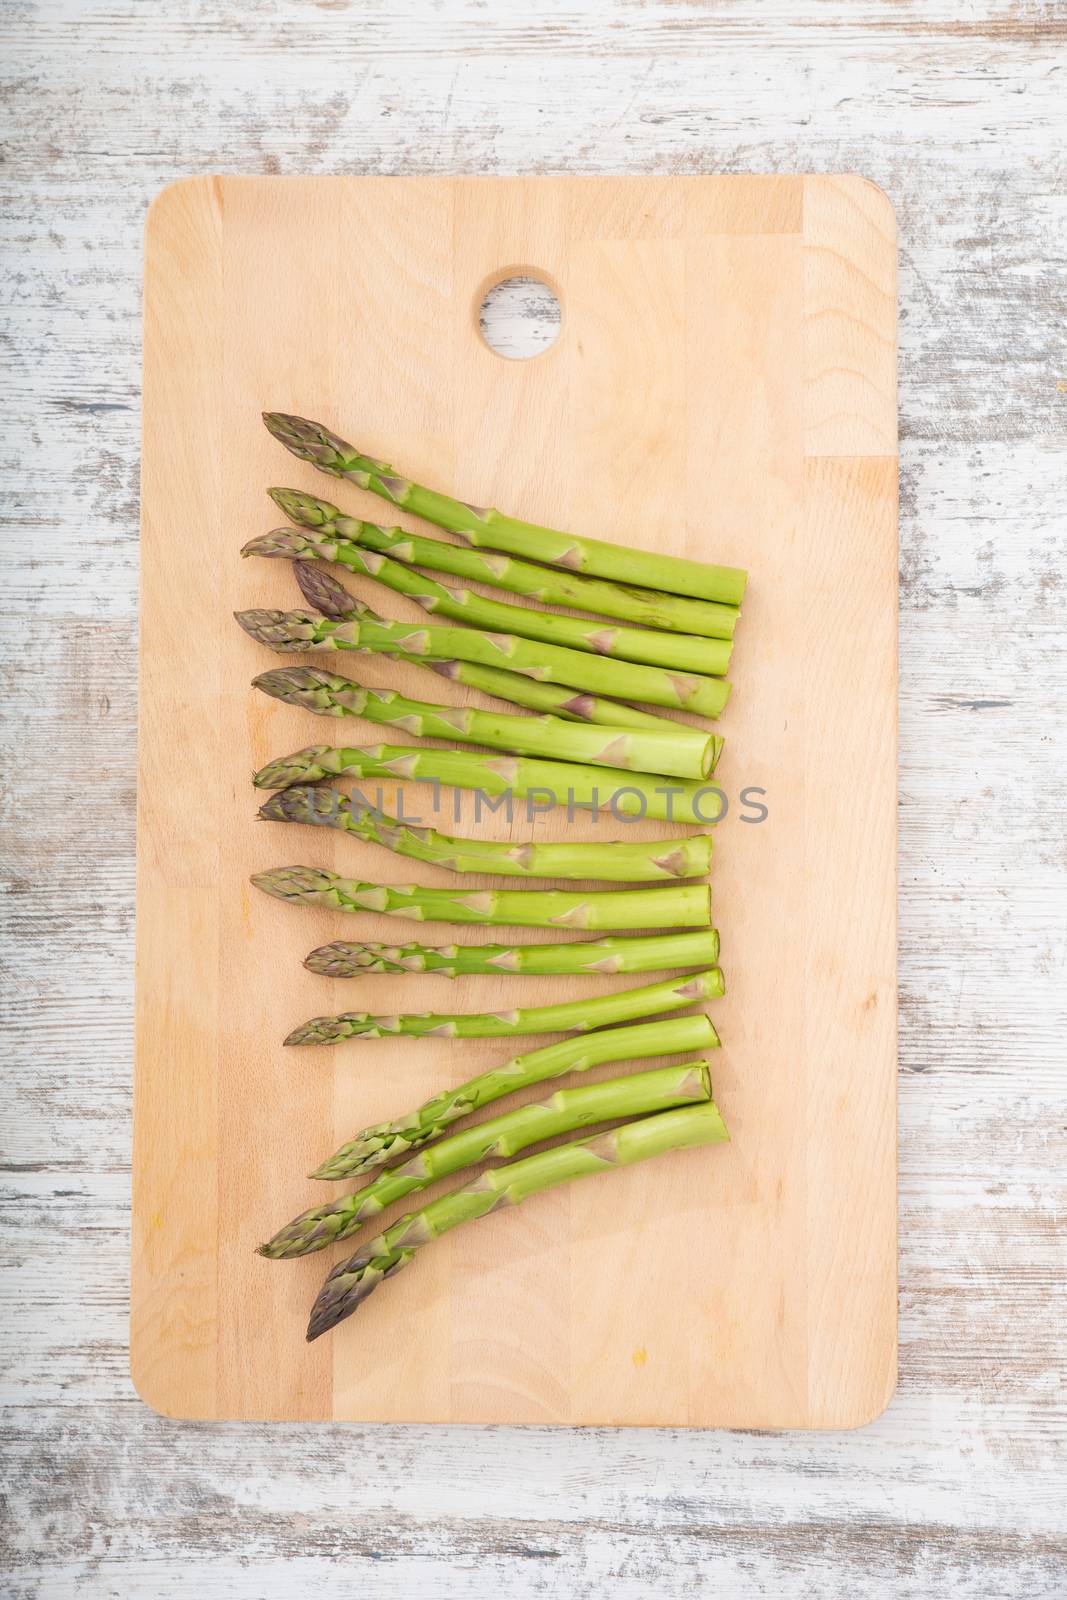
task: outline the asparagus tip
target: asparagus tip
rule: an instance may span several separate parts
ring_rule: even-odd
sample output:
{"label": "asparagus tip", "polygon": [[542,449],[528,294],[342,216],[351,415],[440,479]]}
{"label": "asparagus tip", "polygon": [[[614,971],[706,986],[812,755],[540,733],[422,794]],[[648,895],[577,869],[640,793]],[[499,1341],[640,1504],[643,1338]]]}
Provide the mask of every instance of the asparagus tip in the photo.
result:
{"label": "asparagus tip", "polygon": [[366,609],[340,582],[321,570],[316,562],[299,560],[292,563],[293,571],[305,600],[321,614],[327,617],[342,620],[351,617],[353,613]]}

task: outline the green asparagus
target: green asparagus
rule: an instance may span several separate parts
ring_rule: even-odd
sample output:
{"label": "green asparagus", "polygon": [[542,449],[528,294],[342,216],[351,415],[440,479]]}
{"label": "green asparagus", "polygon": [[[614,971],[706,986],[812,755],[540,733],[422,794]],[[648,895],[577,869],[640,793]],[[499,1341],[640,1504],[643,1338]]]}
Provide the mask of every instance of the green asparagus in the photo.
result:
{"label": "green asparagus", "polygon": [[236,621],[253,638],[283,653],[322,650],[369,650],[377,654],[422,658],[469,660],[599,694],[607,690],[627,698],[684,710],[714,718],[721,713],[731,689],[728,680],[670,671],[664,668],[621,661],[503,633],[488,633],[466,628],[363,618],[344,620],[314,616],[308,612],[253,609],[235,613]]}
{"label": "green asparagus", "polygon": [[517,1056],[451,1089],[439,1093],[414,1111],[392,1120],[370,1126],[348,1141],[310,1175],[315,1179],[336,1180],[377,1168],[437,1138],[450,1124],[507,1094],[570,1072],[580,1072],[608,1062],[697,1051],[719,1046],[718,1035],[704,1013],[663,1018],[634,1026],[601,1030],[578,1038],[569,1038]]}
{"label": "green asparagus", "polygon": [[527,813],[555,805],[568,807],[568,811],[609,809],[616,818],[628,816],[703,826],[719,821],[723,798],[720,789],[676,778],[666,779],[615,769],[507,755],[491,756],[469,751],[405,746],[377,745],[361,747],[312,746],[273,761],[253,775],[258,788],[278,789],[344,775],[388,781],[441,783],[478,792],[476,807],[497,799],[510,817],[515,797],[527,797]]}
{"label": "green asparagus", "polygon": [[351,833],[364,841],[379,844],[403,856],[429,862],[458,873],[488,873],[512,876],[633,882],[707,876],[713,842],[710,834],[695,834],[681,840],[519,843],[445,836],[434,829],[398,821],[369,806],[358,794],[351,797],[333,788],[300,785],[274,793],[259,810],[260,819],[327,826]]}
{"label": "green asparagus", "polygon": [[314,609],[331,618],[384,620],[367,603],[353,594],[314,561],[293,560],[292,569],[305,598]]}
{"label": "green asparagus", "polygon": [[595,764],[639,772],[696,779],[706,778],[715,768],[723,740],[684,724],[671,729],[603,728],[570,722],[553,716],[533,717],[409,699],[390,689],[368,689],[352,680],[320,668],[288,667],[259,674],[252,685],[270,696],[324,715],[357,716],[423,738],[449,739],[522,754]]}
{"label": "green asparagus", "polygon": [[327,541],[348,541],[382,553],[408,565],[433,569],[523,595],[549,605],[558,605],[659,629],[717,639],[732,639],[739,614],[737,607],[610,582],[557,568],[552,568],[416,535],[398,527],[386,528],[345,515],[335,506],[303,491],[274,487],[267,492],[287,517],[299,527],[323,534]]}
{"label": "green asparagus", "polygon": [[291,866],[252,875],[251,882],[266,893],[283,900],[347,911],[368,911],[426,921],[441,921],[458,924],[588,928],[609,930],[647,928],[710,927],[710,890],[705,883],[604,891],[435,889],[411,885],[394,886],[362,882],[306,866]]}
{"label": "green asparagus", "polygon": [[427,612],[495,633],[508,633],[613,658],[659,666],[672,670],[720,676],[727,672],[731,651],[730,641],[624,626],[498,601],[468,589],[450,587],[374,549],[314,531],[279,528],[244,545],[242,555],[309,561],[335,562],[413,600]]}
{"label": "green asparagus", "polygon": [[398,475],[389,464],[365,456],[317,422],[287,414],[267,411],[263,416],[267,428],[292,454],[462,537],[469,545],[497,549],[568,570],[736,606],[741,604],[747,575],[741,569],[714,565],[564,533],[502,515],[499,511],[458,501]]}
{"label": "green asparagus", "polygon": [[403,1218],[331,1271],[313,1306],[307,1333],[310,1342],[351,1315],[382,1281],[408,1264],[418,1249],[457,1225],[483,1217],[500,1207],[517,1205],[532,1195],[564,1182],[635,1163],[665,1152],[728,1140],[727,1131],[714,1102],[665,1111],[633,1121],[589,1139],[570,1142],[482,1173],[466,1186],[441,1197]]}
{"label": "green asparagus", "polygon": [[542,975],[635,973],[714,965],[719,961],[720,940],[715,928],[680,933],[544,944],[510,945],[497,944],[429,946],[421,944],[389,945],[373,942],[336,941],[313,950],[303,963],[309,970],[337,980],[378,974],[431,973],[447,978],[475,974],[538,974]]}
{"label": "green asparagus", "polygon": [[579,1033],[669,1011],[724,994],[722,971],[716,967],[687,977],[586,998],[535,1007],[480,1013],[423,1013],[377,1016],[362,1011],[314,1018],[294,1029],[284,1040],[285,1045],[329,1045],[352,1039],[375,1039],[405,1036],[470,1038],[503,1037],[554,1032]]}
{"label": "green asparagus", "polygon": [[[673,732],[680,724],[670,717],[642,711],[626,703],[529,678],[517,672],[456,659],[432,659],[396,654],[392,659],[399,659],[511,703],[570,720],[617,726],[649,728]],[[381,620],[317,563],[300,561],[291,564],[307,604],[324,616],[342,619],[365,616]]]}
{"label": "green asparagus", "polygon": [[656,1069],[608,1081],[559,1089],[545,1101],[520,1107],[428,1145],[404,1165],[382,1172],[361,1190],[312,1207],[296,1217],[259,1248],[259,1254],[272,1259],[290,1259],[310,1254],[351,1236],[363,1224],[395,1202],[439,1180],[489,1158],[511,1157],[534,1144],[578,1129],[662,1110],[681,1104],[709,1102],[712,1094],[707,1062],[693,1061],[681,1066]]}
{"label": "green asparagus", "polygon": [[553,683],[539,682],[518,673],[465,661],[406,658],[415,664],[425,667],[445,678],[537,712],[548,713],[564,719],[605,725],[644,728],[672,729],[680,725],[670,718],[643,711],[625,702],[569,689]]}

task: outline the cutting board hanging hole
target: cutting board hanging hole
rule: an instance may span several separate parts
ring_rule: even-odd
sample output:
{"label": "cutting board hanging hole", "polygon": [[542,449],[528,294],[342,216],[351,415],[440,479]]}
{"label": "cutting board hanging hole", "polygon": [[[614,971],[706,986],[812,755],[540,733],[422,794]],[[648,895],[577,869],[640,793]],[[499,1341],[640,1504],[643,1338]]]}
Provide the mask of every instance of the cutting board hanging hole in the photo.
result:
{"label": "cutting board hanging hole", "polygon": [[525,269],[507,269],[506,275],[495,277],[481,295],[478,304],[478,327],[484,343],[497,355],[509,360],[526,360],[542,355],[554,345],[559,335],[562,317],[561,305],[556,292],[546,280]]}

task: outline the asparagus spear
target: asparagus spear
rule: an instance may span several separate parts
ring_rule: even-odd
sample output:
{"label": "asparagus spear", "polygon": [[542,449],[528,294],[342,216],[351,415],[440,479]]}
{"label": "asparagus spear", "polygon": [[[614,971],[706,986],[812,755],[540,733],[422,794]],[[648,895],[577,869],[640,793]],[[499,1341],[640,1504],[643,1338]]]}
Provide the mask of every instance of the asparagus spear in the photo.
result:
{"label": "asparagus spear", "polygon": [[289,1259],[309,1254],[352,1235],[363,1224],[400,1199],[487,1158],[513,1156],[532,1145],[576,1129],[665,1109],[684,1103],[703,1103],[712,1098],[708,1063],[695,1060],[682,1066],[655,1069],[604,1082],[559,1089],[545,1101],[526,1105],[456,1133],[429,1146],[401,1166],[382,1172],[361,1190],[307,1209],[259,1247],[259,1254],[272,1259]]}
{"label": "asparagus spear", "polygon": [[702,826],[719,820],[722,796],[717,788],[675,778],[668,779],[608,768],[507,755],[491,756],[469,751],[377,745],[362,747],[311,746],[271,762],[254,774],[253,781],[258,788],[279,789],[347,774],[363,779],[424,781],[475,790],[488,799],[504,797],[510,815],[512,797],[529,796],[573,809],[610,809],[615,817],[630,816]]}
{"label": "asparagus spear", "polygon": [[305,599],[324,616],[341,619],[355,619],[366,618],[379,621],[383,620],[368,604],[353,594],[315,562],[293,560],[292,568]]}
{"label": "asparagus spear", "polygon": [[252,685],[270,696],[328,716],[356,716],[424,738],[450,739],[518,753],[684,778],[705,778],[713,771],[724,741],[685,724],[669,729],[603,728],[569,722],[553,716],[532,717],[410,699],[391,689],[368,689],[343,676],[318,668],[286,667],[259,674]]}
{"label": "asparagus spear", "polygon": [[498,510],[457,501],[398,475],[388,464],[363,455],[320,424],[290,414],[267,412],[262,417],[269,431],[294,455],[380,496],[393,504],[461,536],[470,546],[495,548],[556,567],[736,606],[741,604],[747,576],[742,569],[713,565],[565,533],[504,516]]}
{"label": "asparagus spear", "polygon": [[328,1045],[351,1039],[378,1039],[403,1035],[469,1038],[501,1037],[552,1032],[580,1033],[684,1007],[698,1001],[721,997],[725,991],[722,971],[717,967],[683,978],[549,1005],[485,1013],[421,1013],[384,1016],[353,1012],[314,1018],[294,1029],[283,1042],[287,1045]]}
{"label": "asparagus spear", "polygon": [[709,834],[697,834],[685,839],[648,841],[516,843],[449,837],[429,828],[400,822],[335,789],[299,785],[273,794],[259,810],[260,819],[331,826],[410,858],[433,862],[457,873],[479,872],[514,876],[639,882],[649,880],[707,876],[713,843]]}
{"label": "asparagus spear", "polygon": [[442,921],[459,924],[616,929],[710,926],[710,891],[706,883],[605,891],[433,889],[412,885],[395,886],[367,883],[306,866],[294,866],[253,874],[250,882],[275,898],[347,911],[369,911],[427,921]]}
{"label": "asparagus spear", "polygon": [[718,639],[732,639],[739,614],[737,607],[609,582],[556,568],[548,568],[500,554],[487,553],[412,534],[398,527],[386,528],[342,514],[338,507],[302,491],[274,487],[267,492],[287,517],[301,528],[321,533],[329,541],[348,541],[385,554],[398,561],[487,584],[552,605],[560,605],[658,629]]}
{"label": "asparagus spear", "polygon": [[630,1027],[601,1030],[578,1038],[565,1039],[514,1058],[426,1101],[421,1107],[394,1120],[369,1126],[343,1145],[310,1175],[314,1178],[336,1180],[369,1171],[431,1141],[458,1119],[516,1090],[574,1071],[580,1072],[608,1062],[716,1048],[720,1041],[706,1014],[662,1018]]}
{"label": "asparagus spear", "polygon": [[717,929],[681,933],[545,944],[509,945],[498,944],[429,946],[417,943],[394,945],[370,942],[336,941],[313,950],[303,963],[309,970],[336,979],[390,973],[426,972],[449,978],[472,974],[566,974],[643,972],[717,964],[720,945]]}
{"label": "asparagus spear", "polygon": [[[605,697],[573,691],[553,683],[540,682],[516,672],[467,661],[413,657],[399,653],[394,657],[515,704],[570,720],[618,726],[674,730],[680,725],[674,719],[640,710],[628,704]],[[292,567],[307,603],[325,616],[342,619],[377,616],[318,564],[298,560]]]}
{"label": "asparagus spear", "polygon": [[573,1141],[484,1172],[471,1182],[404,1217],[330,1272],[313,1306],[307,1334],[309,1342],[330,1330],[352,1313],[382,1281],[407,1265],[420,1247],[462,1223],[478,1219],[503,1206],[516,1206],[533,1194],[567,1181],[635,1163],[665,1152],[728,1140],[728,1133],[714,1102],[664,1111],[626,1124],[590,1139]]}
{"label": "asparagus spear", "polygon": [[445,678],[537,712],[547,713],[569,720],[626,727],[672,729],[680,725],[670,718],[639,710],[625,702],[572,690],[554,683],[542,682],[503,669],[457,660],[419,660],[407,658],[415,664],[426,667]]}
{"label": "asparagus spear", "polygon": [[616,660],[504,633],[486,633],[467,628],[409,624],[366,617],[344,620],[316,617],[307,612],[255,609],[234,613],[237,621],[254,639],[284,653],[323,650],[365,650],[395,656],[475,661],[598,694],[608,689],[624,697],[717,717],[726,703],[730,688],[728,680],[669,671],[663,668]]}
{"label": "asparagus spear", "polygon": [[335,562],[412,599],[427,611],[494,633],[510,633],[608,657],[649,664],[683,672],[723,675],[727,671],[731,652],[730,641],[627,627],[498,601],[471,590],[447,586],[374,549],[366,549],[349,540],[333,539],[320,531],[280,528],[248,542],[241,554],[292,560]]}

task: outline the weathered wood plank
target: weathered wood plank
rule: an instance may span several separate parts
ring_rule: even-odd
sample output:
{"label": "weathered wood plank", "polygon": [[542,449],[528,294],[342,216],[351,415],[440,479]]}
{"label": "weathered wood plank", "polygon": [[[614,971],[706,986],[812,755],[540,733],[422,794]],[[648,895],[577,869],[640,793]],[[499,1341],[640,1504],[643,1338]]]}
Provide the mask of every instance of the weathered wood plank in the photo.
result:
{"label": "weathered wood plank", "polygon": [[[206,1598],[334,1592],[339,1572],[387,1600],[412,1593],[687,1595],[701,1586],[735,1596],[1059,1596],[1064,1590],[1064,1185],[1063,531],[1066,199],[1060,132],[1064,15],[1059,4],[867,0],[628,4],[626,0],[556,0],[539,8],[449,0],[416,14],[399,4],[47,0],[5,7],[3,65],[10,109],[3,174],[5,408],[2,422],[4,615],[0,811],[7,825],[2,986],[7,1053],[2,1225],[18,1295],[0,1330],[12,1517],[4,1588],[19,1600],[172,1596],[194,1583]],[[798,171],[862,170],[892,194],[901,234],[902,644],[901,758],[901,1389],[886,1418],[862,1433],[832,1437],[176,1427],[145,1412],[128,1387],[126,1347],[141,222],[150,195],[184,171]]]}

